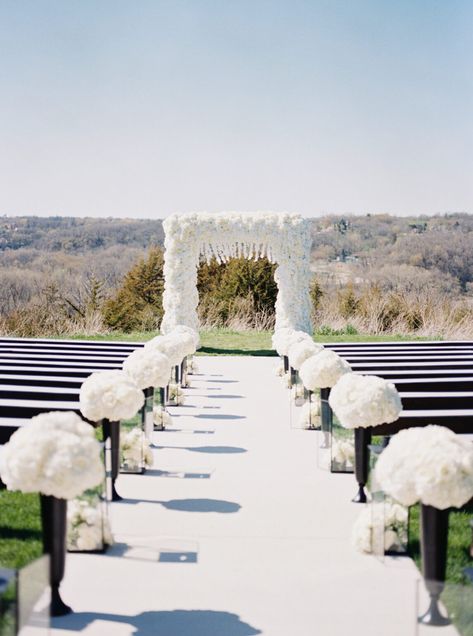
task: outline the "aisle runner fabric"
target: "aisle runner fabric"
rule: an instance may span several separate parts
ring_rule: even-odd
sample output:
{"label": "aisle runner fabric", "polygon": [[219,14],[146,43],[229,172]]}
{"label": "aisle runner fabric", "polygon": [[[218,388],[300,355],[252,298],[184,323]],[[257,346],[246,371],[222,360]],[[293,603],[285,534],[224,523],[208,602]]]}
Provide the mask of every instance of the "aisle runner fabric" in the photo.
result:
{"label": "aisle runner fabric", "polygon": [[[172,430],[154,434],[155,467],[143,476],[120,476],[119,487],[126,501],[113,505],[112,517],[117,543],[107,556],[70,555],[62,596],[74,606],[76,614],[54,621],[54,636],[76,633],[94,636],[112,635],[249,636],[256,633],[271,636],[335,636],[360,633],[364,636],[406,636],[415,635],[417,572],[409,560],[383,562],[355,553],[348,538],[360,508],[349,502],[353,487],[352,475],[332,475],[316,467],[316,433],[289,428],[288,395],[272,372],[275,358],[199,357],[201,375],[195,376],[184,407],[171,409],[174,420]],[[454,628],[445,628],[442,635],[453,636]]]}

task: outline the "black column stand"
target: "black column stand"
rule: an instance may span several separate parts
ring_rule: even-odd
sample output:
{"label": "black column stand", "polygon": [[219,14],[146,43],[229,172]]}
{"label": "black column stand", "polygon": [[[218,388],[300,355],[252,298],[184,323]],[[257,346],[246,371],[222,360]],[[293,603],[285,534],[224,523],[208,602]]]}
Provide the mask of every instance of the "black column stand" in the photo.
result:
{"label": "black column stand", "polygon": [[53,617],[66,615],[72,612],[72,609],[62,601],[59,590],[59,587],[64,576],[66,555],[67,508],[67,500],[40,494],[40,501],[43,541],[43,552],[50,555],[50,572],[51,600],[50,613]]}
{"label": "black column stand", "polygon": [[358,492],[352,501],[356,503],[367,503],[367,497],[364,488],[368,480],[369,462],[369,446],[372,437],[371,428],[357,427],[354,432],[355,446],[355,475],[359,488]]}
{"label": "black column stand", "polygon": [[102,419],[102,426],[104,442],[110,437],[111,455],[112,488],[111,489],[112,501],[118,501],[123,499],[116,490],[116,480],[119,474],[120,462],[120,421],[111,421],[107,419]]}
{"label": "black column stand", "polygon": [[289,371],[289,360],[288,356],[284,355],[283,358],[284,372],[286,375]]}
{"label": "black column stand", "polygon": [[440,595],[444,587],[446,572],[448,538],[449,510],[440,510],[431,506],[421,504],[421,547],[422,569],[425,585],[430,596],[430,602],[429,607],[425,614],[419,618],[419,623],[436,626],[442,626],[450,624],[451,620],[442,615],[438,605]]}
{"label": "black column stand", "polygon": [[330,448],[330,435],[332,424],[332,411],[328,401],[330,393],[330,389],[326,388],[320,390],[321,408],[321,428],[323,435],[323,440],[320,448],[325,449]]}

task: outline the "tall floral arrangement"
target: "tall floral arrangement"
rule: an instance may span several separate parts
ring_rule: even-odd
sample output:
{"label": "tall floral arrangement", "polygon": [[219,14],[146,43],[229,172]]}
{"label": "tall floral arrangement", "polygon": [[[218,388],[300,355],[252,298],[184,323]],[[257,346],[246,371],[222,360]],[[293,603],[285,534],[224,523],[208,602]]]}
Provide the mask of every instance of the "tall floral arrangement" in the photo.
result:
{"label": "tall floral arrangement", "polygon": [[452,507],[461,507],[473,497],[473,443],[442,426],[430,425],[423,428],[412,428],[403,430],[396,434],[379,458],[375,468],[377,480],[386,492],[404,505],[409,506],[418,502],[442,510]]}
{"label": "tall floral arrangement", "polygon": [[122,371],[114,370],[112,371],[102,371],[91,374],[82,384],[79,397],[81,413],[88,419],[95,422],[104,419],[116,421],[133,417],[144,404],[144,395],[132,378]]}
{"label": "tall floral arrangement", "polygon": [[26,492],[36,492],[62,499],[72,499],[80,495],[87,489],[97,486],[104,478],[104,469],[101,457],[101,446],[95,437],[93,427],[82,420],[75,412],[47,412],[36,416],[12,435],[8,443],[4,445],[1,456],[0,475],[8,489]]}

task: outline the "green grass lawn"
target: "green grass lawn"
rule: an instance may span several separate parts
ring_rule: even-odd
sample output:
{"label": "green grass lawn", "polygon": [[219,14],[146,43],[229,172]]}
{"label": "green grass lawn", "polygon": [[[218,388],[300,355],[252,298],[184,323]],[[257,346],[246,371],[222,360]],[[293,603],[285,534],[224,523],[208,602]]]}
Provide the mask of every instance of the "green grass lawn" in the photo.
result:
{"label": "green grass lawn", "polygon": [[[272,331],[234,331],[227,329],[214,329],[201,332],[201,348],[197,355],[243,355],[266,356],[277,356],[276,352],[271,348],[271,341]],[[325,328],[314,334],[314,339],[319,343],[336,342],[359,342],[406,341],[427,339],[396,335],[370,335],[330,330]],[[144,342],[155,336],[158,332],[133,332],[129,333],[119,332],[113,332],[105,335],[93,336],[78,335],[71,339],[83,339],[99,341],[115,341]]]}
{"label": "green grass lawn", "polygon": [[20,568],[42,555],[42,537],[40,513],[39,495],[34,493],[29,494],[0,490],[0,567],[13,568]]}

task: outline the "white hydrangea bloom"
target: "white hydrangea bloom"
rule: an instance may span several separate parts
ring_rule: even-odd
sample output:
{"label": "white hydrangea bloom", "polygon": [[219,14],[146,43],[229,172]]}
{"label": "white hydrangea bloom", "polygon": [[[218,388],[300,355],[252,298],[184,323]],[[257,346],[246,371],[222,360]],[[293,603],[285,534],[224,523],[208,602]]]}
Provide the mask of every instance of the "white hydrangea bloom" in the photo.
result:
{"label": "white hydrangea bloom", "polygon": [[299,370],[299,375],[306,389],[313,391],[320,388],[332,388],[344,374],[351,372],[351,368],[349,364],[333,351],[324,349],[311,356],[304,361]]}
{"label": "white hydrangea bloom", "polygon": [[383,531],[384,527],[384,550],[399,549],[406,540],[406,536],[408,520],[408,512],[406,508],[398,503],[394,502],[387,502],[382,506],[377,506],[373,508],[369,505],[364,506],[356,520],[352,530],[351,542],[357,551],[367,554],[372,553],[373,536],[374,532]]}
{"label": "white hydrangea bloom", "polygon": [[329,398],[329,403],[340,422],[342,426],[347,428],[368,427],[396,421],[401,413],[402,407],[401,401],[395,386],[382,378],[375,376],[366,376],[347,373],[340,378],[332,389]]}
{"label": "white hydrangea bloom", "polygon": [[473,497],[473,444],[445,427],[430,425],[423,428],[412,428],[401,431],[393,437],[389,445],[382,453],[376,465],[376,476],[383,489],[394,498],[407,506],[419,502],[442,510],[451,507],[460,507]]}
{"label": "white hydrangea bloom", "polygon": [[83,415],[88,419],[95,422],[104,419],[116,421],[133,417],[144,404],[144,393],[125,372],[117,370],[111,371],[102,371],[91,374],[82,384],[80,392],[80,408]]}
{"label": "white hydrangea bloom", "polygon": [[165,387],[168,383],[172,366],[168,357],[158,351],[144,349],[137,349],[128,356],[123,363],[123,370],[136,384],[141,390],[150,387]]}
{"label": "white hydrangea bloom", "polygon": [[144,349],[148,351],[154,351],[162,353],[169,359],[172,367],[180,364],[184,356],[183,354],[181,341],[178,335],[173,336],[169,335],[170,336],[157,336],[146,343]]}
{"label": "white hydrangea bloom", "polygon": [[65,499],[72,499],[83,493],[87,489],[98,485],[104,478],[104,469],[101,457],[101,446],[95,437],[93,427],[85,422],[74,412],[58,412],[38,414],[12,435],[8,443],[4,445],[1,457],[0,475],[9,490],[19,490],[23,492],[39,492],[43,494]]}
{"label": "white hydrangea bloom", "polygon": [[289,348],[288,353],[290,366],[295,370],[299,370],[303,363],[310,357],[322,351],[323,347],[321,345],[317,344],[310,338],[293,343]]}

